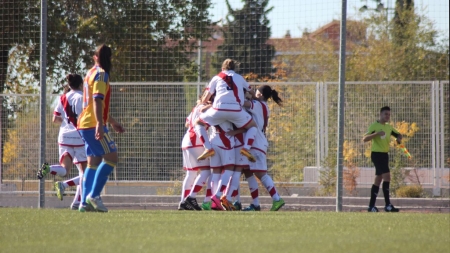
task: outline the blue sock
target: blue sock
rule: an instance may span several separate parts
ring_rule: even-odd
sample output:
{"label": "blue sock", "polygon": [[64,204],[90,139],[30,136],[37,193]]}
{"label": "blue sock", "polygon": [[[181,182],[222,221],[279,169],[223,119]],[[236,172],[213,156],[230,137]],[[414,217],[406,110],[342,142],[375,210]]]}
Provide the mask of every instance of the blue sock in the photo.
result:
{"label": "blue sock", "polygon": [[83,175],[82,184],[82,188],[81,201],[82,205],[86,205],[86,198],[87,196],[91,191],[96,173],[97,167],[89,166],[85,171]]}
{"label": "blue sock", "polygon": [[103,161],[98,167],[97,171],[96,172],[94,182],[91,193],[91,196],[94,197],[100,196],[100,194],[104,187],[107,181],[108,177],[113,170],[115,166],[115,164],[110,162]]}

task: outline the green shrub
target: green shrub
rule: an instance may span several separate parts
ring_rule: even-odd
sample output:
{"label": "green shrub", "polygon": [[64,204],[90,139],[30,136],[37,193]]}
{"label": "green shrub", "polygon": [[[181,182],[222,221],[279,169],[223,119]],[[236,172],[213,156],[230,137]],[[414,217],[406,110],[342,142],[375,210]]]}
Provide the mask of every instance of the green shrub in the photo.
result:
{"label": "green shrub", "polygon": [[397,189],[395,193],[396,197],[411,198],[419,198],[424,197],[424,190],[421,185],[404,185],[406,186],[401,186]]}

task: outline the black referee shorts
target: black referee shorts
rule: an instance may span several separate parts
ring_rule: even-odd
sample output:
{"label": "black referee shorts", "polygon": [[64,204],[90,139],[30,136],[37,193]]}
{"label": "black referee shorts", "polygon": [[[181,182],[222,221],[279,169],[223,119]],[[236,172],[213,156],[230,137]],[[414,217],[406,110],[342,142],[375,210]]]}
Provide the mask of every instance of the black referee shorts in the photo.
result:
{"label": "black referee shorts", "polygon": [[375,166],[375,175],[379,176],[380,175],[390,172],[389,167],[389,158],[388,153],[378,152],[371,152],[371,159]]}

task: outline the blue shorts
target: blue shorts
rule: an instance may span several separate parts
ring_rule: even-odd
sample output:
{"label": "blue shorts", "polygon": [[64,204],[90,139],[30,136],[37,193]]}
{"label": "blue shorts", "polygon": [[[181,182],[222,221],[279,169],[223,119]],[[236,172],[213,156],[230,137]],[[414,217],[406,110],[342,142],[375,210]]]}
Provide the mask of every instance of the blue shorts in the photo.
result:
{"label": "blue shorts", "polygon": [[102,156],[109,153],[117,152],[117,148],[115,143],[108,133],[108,130],[106,126],[104,126],[104,137],[100,140],[96,140],[95,137],[95,128],[92,129],[78,130],[81,136],[85,143],[85,148],[87,157],[88,156],[98,156],[96,157]]}

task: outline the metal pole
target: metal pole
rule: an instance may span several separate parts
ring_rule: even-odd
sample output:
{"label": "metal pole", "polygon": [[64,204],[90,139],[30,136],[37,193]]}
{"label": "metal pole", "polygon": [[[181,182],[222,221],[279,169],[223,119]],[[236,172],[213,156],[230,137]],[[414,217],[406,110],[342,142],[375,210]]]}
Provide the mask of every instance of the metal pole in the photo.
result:
{"label": "metal pole", "polygon": [[437,180],[436,169],[436,125],[435,104],[436,104],[435,97],[436,99],[435,92],[435,88],[436,84],[434,80],[432,83],[431,92],[431,123],[432,127],[431,128],[432,148],[431,153],[432,151],[432,159],[433,179],[433,197],[436,193]]}
{"label": "metal pole", "polygon": [[316,139],[315,137],[316,143],[316,166],[317,172],[318,174],[321,166],[321,162],[320,145],[320,102],[319,104],[320,96],[320,87],[319,89],[320,84],[318,81],[316,84],[316,99],[315,103],[316,111]]}
{"label": "metal pole", "polygon": [[[39,166],[45,162],[46,131],[45,133],[46,127],[46,70],[47,64],[46,57],[47,53],[46,49],[47,39],[47,0],[41,0],[41,23],[40,46],[40,149]],[[45,180],[41,179],[39,182],[39,197],[38,208],[44,208],[45,202]]]}
{"label": "metal pole", "polygon": [[445,132],[444,123],[444,84],[440,81],[438,81],[438,82],[440,89],[440,112],[439,117],[440,115],[440,136],[439,138],[441,143],[440,144],[440,165],[438,175],[439,183],[438,188],[439,186],[439,196],[441,196],[441,188],[443,172],[445,167],[445,145],[444,140],[445,142],[444,130]]}
{"label": "metal pole", "polygon": [[345,74],[346,40],[346,27],[347,5],[347,0],[342,0],[342,9],[340,31],[340,52],[339,75],[339,93],[338,126],[338,135],[337,170],[336,200],[336,211],[338,212],[342,211],[343,185],[343,153],[344,131],[344,124],[345,90]]}
{"label": "metal pole", "polygon": [[202,61],[202,40],[199,40],[198,49],[198,72],[197,83],[198,81],[197,88],[197,99],[200,95],[200,84],[202,80],[202,67],[201,69]]}

